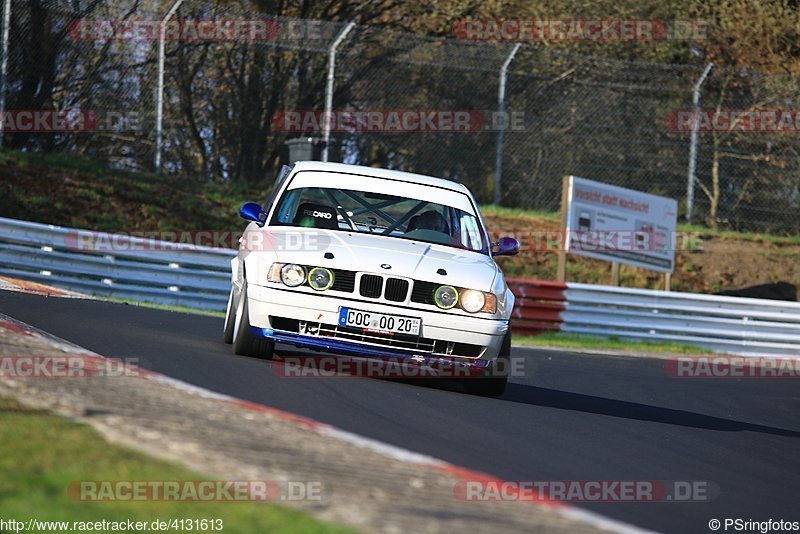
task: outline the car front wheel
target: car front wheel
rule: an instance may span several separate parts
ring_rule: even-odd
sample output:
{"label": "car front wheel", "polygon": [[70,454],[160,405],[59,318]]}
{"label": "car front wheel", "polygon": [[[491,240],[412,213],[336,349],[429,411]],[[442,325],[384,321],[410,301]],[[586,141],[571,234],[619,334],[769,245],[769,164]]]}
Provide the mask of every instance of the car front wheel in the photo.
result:
{"label": "car front wheel", "polygon": [[484,372],[483,376],[466,379],[463,382],[465,391],[470,394],[491,397],[497,397],[503,394],[507,386],[510,365],[511,345],[511,331],[509,327],[496,361],[490,363]]}
{"label": "car front wheel", "polygon": [[247,284],[245,280],[243,284],[239,301],[236,306],[234,321],[233,348],[235,354],[266,359],[272,359],[274,351],[274,341],[267,339],[255,336],[251,333],[249,315],[249,309],[247,295]]}

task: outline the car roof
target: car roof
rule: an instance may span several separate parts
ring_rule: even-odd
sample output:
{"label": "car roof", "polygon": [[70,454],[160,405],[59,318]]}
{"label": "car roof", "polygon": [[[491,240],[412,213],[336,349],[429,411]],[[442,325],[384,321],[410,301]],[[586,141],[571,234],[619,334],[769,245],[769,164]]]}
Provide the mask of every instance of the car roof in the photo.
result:
{"label": "car roof", "polygon": [[299,161],[294,164],[293,172],[304,171],[333,172],[347,174],[354,174],[385,179],[401,181],[447,189],[457,192],[469,194],[469,190],[462,184],[449,180],[408,172],[380,168],[337,163],[313,161]]}

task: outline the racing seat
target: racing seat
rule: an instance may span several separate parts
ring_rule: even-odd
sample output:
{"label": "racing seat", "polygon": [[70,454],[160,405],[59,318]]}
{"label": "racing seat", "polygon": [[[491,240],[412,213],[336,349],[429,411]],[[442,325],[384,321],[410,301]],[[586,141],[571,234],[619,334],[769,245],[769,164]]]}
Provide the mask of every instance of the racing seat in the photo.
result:
{"label": "racing seat", "polygon": [[339,228],[336,210],[331,206],[307,202],[299,205],[292,223],[293,225],[311,228],[318,228],[334,230],[338,230]]}

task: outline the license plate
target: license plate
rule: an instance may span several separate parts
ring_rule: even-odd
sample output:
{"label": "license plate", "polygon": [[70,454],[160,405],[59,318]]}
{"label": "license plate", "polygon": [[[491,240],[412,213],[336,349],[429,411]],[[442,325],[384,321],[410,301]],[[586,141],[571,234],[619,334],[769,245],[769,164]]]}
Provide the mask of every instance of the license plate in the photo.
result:
{"label": "license plate", "polygon": [[357,310],[346,308],[340,308],[339,321],[339,326],[348,326],[361,328],[371,331],[385,333],[397,333],[413,335],[419,335],[421,324],[421,319],[380,313]]}

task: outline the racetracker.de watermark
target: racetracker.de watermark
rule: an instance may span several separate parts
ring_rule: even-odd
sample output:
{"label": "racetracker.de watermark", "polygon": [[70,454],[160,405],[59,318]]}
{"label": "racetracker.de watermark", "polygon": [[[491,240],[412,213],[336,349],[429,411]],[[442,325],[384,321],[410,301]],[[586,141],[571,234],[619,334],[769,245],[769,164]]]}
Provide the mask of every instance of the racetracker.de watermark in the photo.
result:
{"label": "racetracker.de watermark", "polygon": [[41,520],[37,518],[29,518],[25,521],[14,519],[8,519],[0,518],[0,532],[70,532],[74,533],[91,532],[191,532],[216,532],[224,530],[224,520],[219,518],[199,518],[183,517],[179,518],[157,519],[142,521],[137,521],[132,519],[104,520],[63,521]]}
{"label": "racetracker.de watermark", "polygon": [[691,132],[696,128],[698,132],[760,132],[783,133],[800,133],[800,110],[770,109],[759,109],[757,110],[678,110],[667,113],[664,117],[664,123],[669,131],[680,132]]}
{"label": "racetracker.de watermark", "polygon": [[491,481],[465,480],[455,484],[453,490],[454,495],[457,499],[474,502],[530,501],[599,502],[610,503],[617,502],[708,502],[719,496],[719,486],[714,482],[702,480],[543,480],[521,481]]}
{"label": "racetracker.de watermark", "polygon": [[269,232],[258,229],[225,231],[211,230],[140,231],[105,233],[82,230],[74,230],[67,233],[64,238],[64,246],[68,250],[99,253],[132,252],[172,252],[183,249],[187,246],[235,249],[241,247],[249,251],[313,251],[326,250],[331,242],[330,235],[324,232],[312,230],[282,230],[278,232]]}
{"label": "racetracker.de watermark", "polygon": [[[173,252],[186,246],[236,249],[241,246],[248,251],[313,251],[326,250],[332,242],[330,232],[311,229],[295,229],[284,227],[277,231],[271,229],[239,230],[180,230],[158,231],[122,231],[107,233],[79,230],[69,231],[64,238],[64,247],[69,250],[100,253],[129,252]],[[513,237],[520,242],[522,252],[555,252],[563,250],[568,237],[571,250],[600,251],[693,251],[699,249],[702,234],[698,232],[664,232],[652,230],[576,230],[572,231],[515,229],[489,231],[489,241],[496,242],[502,237]]]}
{"label": "racetracker.de watermark", "polygon": [[326,112],[315,110],[279,110],[272,115],[272,126],[275,131],[290,133],[316,133],[325,131],[328,126],[331,132],[340,133],[369,132],[402,133],[417,133],[421,132],[444,133],[450,132],[465,133],[485,131],[496,131],[502,128],[512,131],[525,131],[525,112],[501,112],[476,110],[386,109],[382,110],[345,110]]}
{"label": "racetracker.de watermark", "polygon": [[723,355],[715,356],[682,356],[665,360],[663,368],[670,377],[685,378],[731,378],[735,379],[752,378],[800,378],[800,357],[754,357]]}
{"label": "racetracker.de watermark", "polygon": [[90,132],[126,132],[143,130],[143,123],[140,114],[134,111],[94,111],[72,110],[0,110],[0,131],[15,133],[67,133]]}
{"label": "racetracker.de watermark", "polygon": [[162,33],[165,41],[204,42],[220,42],[243,41],[266,42],[276,39],[281,31],[279,23],[272,19],[220,19],[212,20],[174,19],[167,21],[144,19],[80,19],[72,21],[68,26],[67,35],[72,41],[148,41],[159,40]]}
{"label": "racetracker.de watermark", "polygon": [[483,366],[479,367],[471,365],[467,361],[460,362],[445,360],[440,360],[433,356],[423,362],[416,362],[412,359],[386,356],[387,357],[359,358],[340,355],[315,356],[284,356],[279,358],[284,364],[270,366],[274,374],[283,378],[327,378],[360,377],[390,379],[479,379],[495,376],[524,377],[526,362],[524,358],[511,357],[509,361],[498,360],[488,367]]}
{"label": "racetracker.de watermark", "polygon": [[629,251],[633,252],[654,251],[670,251],[697,250],[701,240],[701,232],[664,232],[652,230],[578,230],[571,231],[553,230],[534,231],[526,229],[513,229],[489,231],[490,241],[495,242],[502,237],[513,237],[520,242],[522,252],[555,252],[564,250],[567,238],[569,240],[570,250],[578,250],[598,252],[609,251]]}
{"label": "racetracker.de watermark", "polygon": [[655,42],[667,40],[686,40],[697,41],[706,39],[708,23],[701,20],[676,20],[668,21],[656,19],[473,19],[456,22],[452,34],[459,39],[477,41],[529,42],[534,43],[552,41],[604,42],[611,41],[642,42]]}
{"label": "racetracker.de watermark", "polygon": [[123,358],[119,359],[83,354],[76,355],[60,355],[56,356],[42,355],[0,356],[0,377],[9,378],[28,378],[51,379],[74,378],[111,377],[122,377],[141,376],[147,373],[148,363],[138,358]]}
{"label": "racetracker.de watermark", "polygon": [[67,488],[67,496],[74,500],[86,502],[120,502],[141,501],[170,502],[235,502],[246,501],[265,502],[288,501],[322,501],[324,496],[322,481],[238,480],[85,480],[71,482]]}

